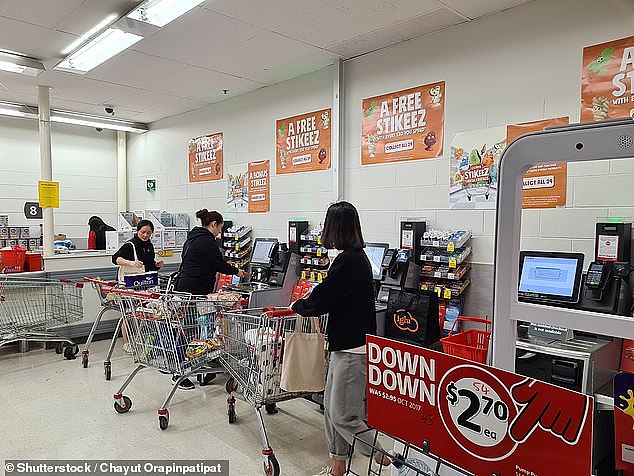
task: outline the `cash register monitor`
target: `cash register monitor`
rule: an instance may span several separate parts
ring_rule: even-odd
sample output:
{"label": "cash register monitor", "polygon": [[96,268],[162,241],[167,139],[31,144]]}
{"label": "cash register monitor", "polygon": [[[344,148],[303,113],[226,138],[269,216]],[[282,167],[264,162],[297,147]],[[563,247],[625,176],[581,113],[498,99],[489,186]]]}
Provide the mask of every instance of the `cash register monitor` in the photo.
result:
{"label": "cash register monitor", "polygon": [[558,303],[563,305],[578,303],[579,297],[584,257],[583,253],[521,251],[520,256],[520,272],[518,292],[519,301],[552,304]]}
{"label": "cash register monitor", "polygon": [[389,243],[366,243],[364,250],[369,259],[372,268],[373,280],[381,280],[383,276],[382,273],[382,265],[384,257],[389,247]]}
{"label": "cash register monitor", "polygon": [[267,266],[271,266],[273,257],[272,255],[275,247],[278,243],[278,240],[275,238],[256,238],[253,249],[251,260],[251,265]]}

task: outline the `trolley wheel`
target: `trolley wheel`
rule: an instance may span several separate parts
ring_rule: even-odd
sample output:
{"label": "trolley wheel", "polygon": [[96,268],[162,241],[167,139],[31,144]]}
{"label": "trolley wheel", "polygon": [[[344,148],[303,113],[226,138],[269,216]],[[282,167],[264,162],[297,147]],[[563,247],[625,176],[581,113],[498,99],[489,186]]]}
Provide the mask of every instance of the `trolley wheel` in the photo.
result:
{"label": "trolley wheel", "polygon": [[203,374],[198,374],[197,376],[197,380],[199,384],[199,385],[204,386],[208,385],[210,383],[216,378],[216,374],[214,373],[207,373]]}
{"label": "trolley wheel", "polygon": [[165,430],[168,428],[169,424],[169,413],[164,414],[166,415],[159,415],[159,426],[161,430]]}
{"label": "trolley wheel", "polygon": [[238,387],[237,383],[233,377],[232,377],[227,380],[225,387],[227,393],[232,393],[236,391]]}
{"label": "trolley wheel", "polygon": [[467,197],[469,202],[470,200],[471,202],[471,196],[468,195]]}
{"label": "trolley wheel", "polygon": [[111,379],[111,366],[109,365],[105,365],[107,366],[104,366],[105,379],[108,381],[112,380]]}
{"label": "trolley wheel", "polygon": [[488,201],[489,196],[488,192],[486,195],[485,193],[485,197]]}
{"label": "trolley wheel", "polygon": [[267,476],[280,476],[280,466],[274,454],[269,454],[266,458],[264,462],[264,474]]}
{"label": "trolley wheel", "polygon": [[265,407],[267,414],[277,414],[278,412],[275,402],[270,404],[266,404]]}
{"label": "trolley wheel", "polygon": [[83,368],[87,368],[88,367],[88,363],[89,359],[88,354],[82,354],[82,362]]}
{"label": "trolley wheel", "polygon": [[63,351],[64,357],[68,360],[72,360],[76,358],[76,356],[79,351],[79,347],[77,345],[73,345],[71,346],[66,346]]}
{"label": "trolley wheel", "polygon": [[229,404],[228,407],[228,422],[231,424],[235,423],[237,421],[237,417],[235,411],[235,405],[233,404]]}
{"label": "trolley wheel", "polygon": [[126,396],[123,396],[122,398],[124,405],[120,405],[116,400],[114,403],[114,407],[118,414],[119,413],[127,413],[130,409],[132,405],[132,402],[130,398]]}
{"label": "trolley wheel", "polygon": [[56,344],[55,349],[56,353],[61,355],[64,350],[64,346],[62,342],[60,342]]}

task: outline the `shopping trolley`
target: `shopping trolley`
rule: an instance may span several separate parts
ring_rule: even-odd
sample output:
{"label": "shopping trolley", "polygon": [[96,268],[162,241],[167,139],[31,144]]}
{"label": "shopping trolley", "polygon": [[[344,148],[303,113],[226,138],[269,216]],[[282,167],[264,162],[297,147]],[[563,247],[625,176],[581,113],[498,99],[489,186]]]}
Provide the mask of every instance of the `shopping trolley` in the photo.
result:
{"label": "shopping trolley", "polygon": [[65,358],[73,360],[78,352],[78,346],[70,339],[54,332],[55,328],[83,319],[82,293],[83,283],[75,283],[68,281],[59,281],[43,279],[12,277],[0,277],[0,346],[15,342],[25,341],[34,342],[57,342],[56,351],[59,355],[63,352]]}
{"label": "shopping trolley", "polygon": [[123,393],[139,371],[144,368],[154,368],[164,373],[174,374],[178,376],[158,411],[160,429],[165,430],[169,423],[169,413],[168,406],[180,383],[184,379],[195,374],[199,375],[199,384],[207,384],[219,373],[223,371],[221,367],[213,367],[211,363],[221,355],[222,343],[216,330],[216,316],[219,310],[236,308],[241,305],[241,297],[231,300],[215,299],[183,293],[162,293],[113,288],[104,290],[117,296],[121,312],[126,323],[134,360],[137,365],[114,395],[114,408],[119,413],[129,412],[133,401]]}
{"label": "shopping trolley", "polygon": [[[105,312],[110,311],[120,312],[120,305],[115,295],[107,290],[121,285],[115,281],[103,281],[97,278],[84,277],[84,281],[90,283],[97,294],[101,305],[101,309],[94,322],[82,351],[82,364],[84,368],[88,368],[89,358],[89,350],[98,327]],[[123,315],[120,315],[110,343],[104,364],[104,372],[106,380],[111,380],[112,365],[111,359],[123,322]],[[158,286],[151,285],[150,287],[167,292],[172,291],[172,274],[168,275],[159,275],[157,280]],[[147,286],[138,286],[133,288],[137,290],[143,289],[148,291]]]}
{"label": "shopping trolley", "polygon": [[[294,332],[299,316],[290,309],[276,310],[266,308],[231,311],[223,311],[219,319],[219,329],[225,346],[219,361],[230,376],[226,383],[226,390],[228,394],[227,407],[229,423],[234,423],[237,419],[235,409],[235,392],[254,407],[257,416],[263,447],[262,453],[265,457],[264,470],[266,475],[276,476],[280,475],[280,466],[269,443],[261,411],[262,406],[271,413],[277,402],[309,396],[311,393],[296,393],[283,391],[280,386],[284,339],[286,332]],[[326,329],[327,316],[319,317],[320,329]],[[304,319],[304,331],[308,332],[310,324],[309,319]]]}

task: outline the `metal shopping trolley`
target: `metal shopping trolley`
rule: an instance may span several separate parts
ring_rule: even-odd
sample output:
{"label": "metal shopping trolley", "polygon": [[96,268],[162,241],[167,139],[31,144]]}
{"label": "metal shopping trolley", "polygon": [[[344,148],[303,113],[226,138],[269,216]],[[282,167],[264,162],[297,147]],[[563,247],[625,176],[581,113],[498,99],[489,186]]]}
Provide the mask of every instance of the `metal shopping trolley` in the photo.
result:
{"label": "metal shopping trolley", "polygon": [[70,339],[54,332],[56,328],[83,319],[82,293],[83,283],[75,283],[68,281],[59,281],[43,279],[12,277],[0,277],[0,346],[15,342],[57,342],[56,350],[59,355],[63,352],[65,358],[73,360],[78,352],[78,346]]}
{"label": "metal shopping trolley", "polygon": [[219,338],[216,329],[216,315],[220,310],[237,308],[241,305],[241,298],[230,300],[222,300],[182,293],[162,293],[112,288],[107,291],[117,296],[121,311],[128,329],[128,336],[136,366],[114,396],[114,408],[119,413],[129,412],[133,401],[123,393],[139,371],[147,367],[178,376],[158,411],[160,428],[164,430],[168,427],[169,419],[168,406],[180,383],[183,379],[195,374],[199,375],[199,383],[208,384],[222,368],[212,366],[212,361],[220,356],[223,343]]}
{"label": "metal shopping trolley", "polygon": [[[120,312],[120,303],[116,295],[109,290],[120,285],[115,281],[105,281],[95,278],[84,277],[84,281],[90,283],[98,296],[101,307],[100,311],[96,317],[86,342],[82,351],[82,364],[84,368],[88,368],[89,358],[89,350],[98,327],[105,312],[110,311]],[[112,337],[104,363],[104,372],[106,380],[111,380],[112,365],[111,359],[123,322],[123,316],[121,313]],[[158,274],[156,287],[153,282],[148,286],[133,286],[134,290],[153,288],[158,291],[169,292],[172,290],[172,275],[162,275]]]}
{"label": "metal shopping trolley", "polygon": [[[269,443],[261,411],[262,406],[272,413],[276,403],[291,399],[309,396],[309,393],[293,393],[282,390],[280,386],[283,346],[286,332],[294,331],[299,316],[289,309],[277,310],[266,309],[249,309],[234,311],[223,311],[219,320],[219,327],[225,348],[219,360],[230,376],[226,384],[226,389],[229,394],[227,401],[229,423],[235,423],[236,419],[234,392],[239,394],[245,401],[254,407],[257,417],[263,446],[264,464],[264,474],[272,476],[279,476],[280,466]],[[325,329],[327,324],[327,315],[319,318],[320,329]],[[306,319],[303,326],[311,326],[310,322]]]}

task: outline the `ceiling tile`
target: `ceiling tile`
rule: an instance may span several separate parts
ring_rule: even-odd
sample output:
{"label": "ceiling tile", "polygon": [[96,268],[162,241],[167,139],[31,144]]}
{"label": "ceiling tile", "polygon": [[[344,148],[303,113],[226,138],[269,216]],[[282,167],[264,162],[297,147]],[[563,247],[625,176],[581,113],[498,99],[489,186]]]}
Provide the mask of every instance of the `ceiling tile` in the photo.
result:
{"label": "ceiling tile", "polygon": [[193,65],[215,69],[215,55],[219,52],[250,39],[262,33],[262,29],[211,11],[199,7],[190,15],[174,21],[156,33],[133,46],[134,50]]}
{"label": "ceiling tile", "polygon": [[75,38],[71,35],[31,24],[5,18],[0,18],[0,49],[15,51],[27,55],[37,58],[47,58],[57,56],[62,49]]}
{"label": "ceiling tile", "polygon": [[345,58],[349,58],[380,49],[445,28],[467,21],[460,16],[444,8],[437,10],[421,15],[357,37],[337,45],[330,46],[329,49]]}
{"label": "ceiling tile", "polygon": [[269,1],[237,0],[209,0],[202,5],[205,9],[224,14],[239,20],[267,29],[271,29],[289,21],[303,17],[329,3],[331,3],[336,0],[277,0],[273,2]]}
{"label": "ceiling tile", "polygon": [[444,4],[471,19],[490,14],[514,7],[521,4],[529,2],[533,0],[480,0],[476,1],[470,0],[443,0]]}
{"label": "ceiling tile", "polygon": [[435,0],[338,0],[325,6],[307,16],[285,23],[274,30],[284,35],[324,48],[349,40],[355,37],[428,12],[436,10],[443,6]]}
{"label": "ceiling tile", "polygon": [[236,75],[266,84],[271,84],[303,75],[331,64],[338,55],[274,33],[267,32],[253,39],[229,49],[217,58],[216,65],[219,70],[227,73]]}
{"label": "ceiling tile", "polygon": [[[141,3],[141,0],[86,0],[61,22],[56,25],[56,29],[79,36],[83,35],[110,15],[116,14],[118,17],[123,15],[131,10]],[[31,0],[31,3],[36,3],[36,0]]]}
{"label": "ceiling tile", "polygon": [[82,4],[85,0],[61,0],[49,1],[27,0],[4,0],[0,2],[0,16],[9,18],[36,25],[53,28],[67,16]]}

